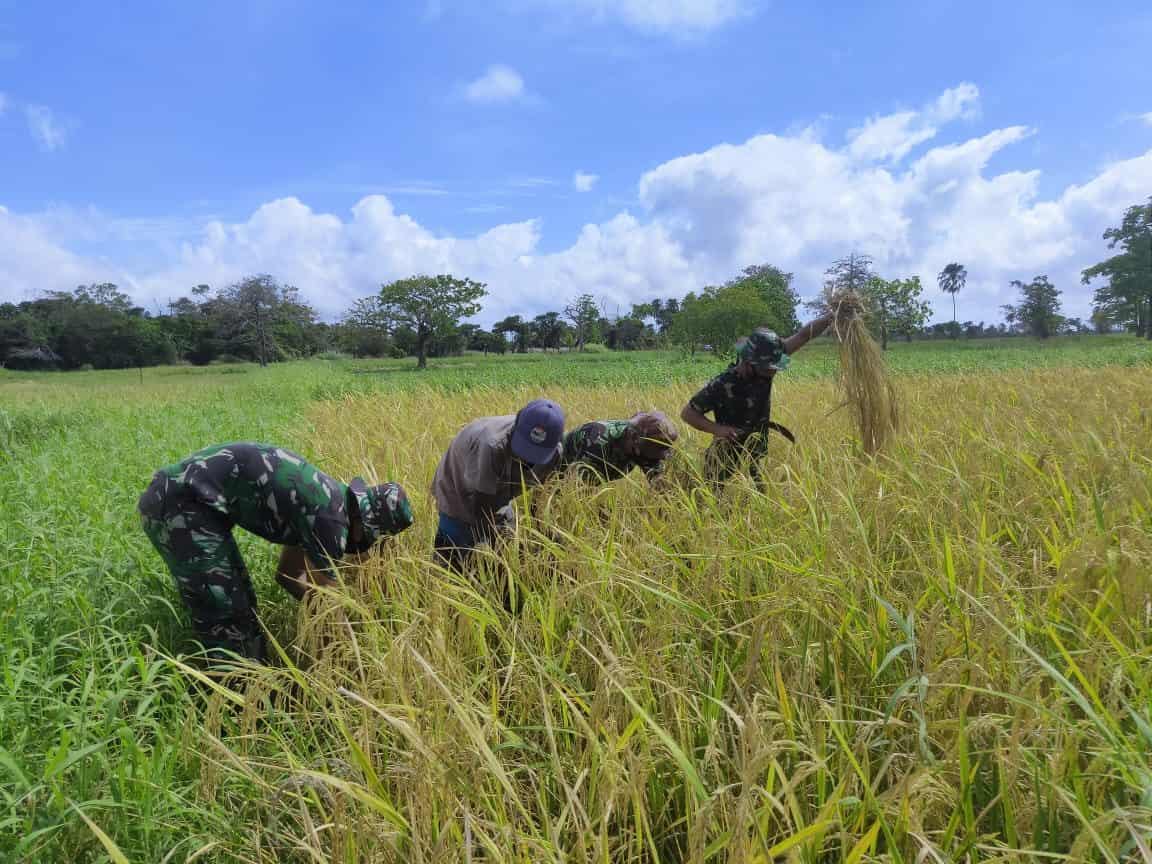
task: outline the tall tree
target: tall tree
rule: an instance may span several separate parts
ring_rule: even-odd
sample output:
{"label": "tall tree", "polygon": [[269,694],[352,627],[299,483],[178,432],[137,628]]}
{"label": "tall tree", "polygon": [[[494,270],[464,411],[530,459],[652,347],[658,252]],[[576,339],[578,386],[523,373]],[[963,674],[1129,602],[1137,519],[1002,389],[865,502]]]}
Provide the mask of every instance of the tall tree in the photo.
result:
{"label": "tall tree", "polygon": [[921,299],[923,291],[919,276],[907,279],[886,280],[874,275],[865,285],[861,293],[867,308],[869,322],[880,335],[882,349],[887,351],[889,335],[894,334],[905,335],[910,341],[912,333],[923,327],[931,311],[931,306]]}
{"label": "tall tree", "polygon": [[384,356],[388,354],[393,344],[391,332],[392,323],[382,305],[382,299],[379,294],[358,299],[342,316],[346,346],[357,356]]}
{"label": "tall tree", "polygon": [[755,286],[741,285],[729,286],[706,288],[700,295],[690,294],[686,296],[671,326],[670,334],[673,342],[687,348],[693,353],[699,348],[707,346],[714,351],[728,350],[738,338],[746,335],[756,327],[764,324],[773,311]]}
{"label": "tall tree", "polygon": [[873,266],[873,259],[867,255],[852,253],[847,257],[836,260],[825,272],[825,287],[832,292],[843,290],[862,291],[870,279],[874,277]]}
{"label": "tall tree", "polygon": [[1022,327],[1025,331],[1044,340],[1059,330],[1063,322],[1059,297],[1062,292],[1051,283],[1046,275],[1035,277],[1029,284],[1014,279],[1010,284],[1020,292],[1020,302],[1015,305],[1007,305],[1003,307],[1006,319],[1010,325]]}
{"label": "tall tree", "polygon": [[575,334],[578,349],[583,351],[586,344],[594,339],[599,326],[600,318],[600,312],[593,296],[589,294],[582,294],[566,306],[563,313],[565,318],[570,322]]}
{"label": "tall tree", "polygon": [[951,294],[953,303],[953,332],[954,338],[957,330],[956,295],[966,284],[967,273],[966,268],[961,264],[954,262],[945,266],[938,276],[938,284],[942,292]]}
{"label": "tall tree", "polygon": [[565,325],[560,318],[560,313],[554,311],[537,315],[531,323],[531,332],[537,345],[546,350],[550,348],[559,351],[564,333]]}
{"label": "tall tree", "polygon": [[1120,248],[1120,253],[1083,271],[1082,280],[1085,285],[1098,278],[1105,278],[1108,282],[1095,290],[1094,311],[1118,323],[1134,328],[1137,334],[1152,340],[1152,196],[1147,204],[1131,206],[1126,210],[1120,226],[1107,229],[1103,236],[1108,242],[1108,249]]}
{"label": "tall tree", "polygon": [[493,333],[507,339],[508,335],[512,335],[512,342],[514,353],[527,353],[530,326],[524,321],[520,315],[510,315],[494,324],[492,329]]}
{"label": "tall tree", "polygon": [[218,296],[216,311],[220,315],[225,336],[228,341],[249,347],[262,367],[275,357],[274,327],[281,312],[281,296],[282,286],[269,274],[260,274],[249,277],[222,290]]}
{"label": "tall tree", "polygon": [[487,293],[485,284],[468,279],[444,275],[432,276],[420,275],[382,285],[380,294],[382,310],[394,327],[403,326],[411,328],[414,333],[418,368],[425,370],[428,345],[433,336],[455,327],[463,319],[475,315],[481,308],[479,302]]}
{"label": "tall tree", "polygon": [[746,267],[740,275],[728,281],[725,287],[741,287],[753,290],[760,295],[769,310],[765,319],[761,324],[769,327],[782,334],[791,334],[800,327],[795,308],[800,300],[791,286],[793,274],[787,273],[772,265],[763,264]]}

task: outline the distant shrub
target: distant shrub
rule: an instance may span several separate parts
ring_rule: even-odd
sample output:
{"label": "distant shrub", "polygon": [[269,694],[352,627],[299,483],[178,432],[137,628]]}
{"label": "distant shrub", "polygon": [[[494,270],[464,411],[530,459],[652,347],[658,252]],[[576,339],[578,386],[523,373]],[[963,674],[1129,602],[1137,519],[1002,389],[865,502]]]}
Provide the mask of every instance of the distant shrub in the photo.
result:
{"label": "distant shrub", "polygon": [[601,354],[610,353],[610,349],[603,344],[599,343],[586,343],[583,349],[584,353]]}
{"label": "distant shrub", "polygon": [[336,350],[328,350],[315,354],[315,359],[327,361],[344,361],[353,359],[350,354]]}

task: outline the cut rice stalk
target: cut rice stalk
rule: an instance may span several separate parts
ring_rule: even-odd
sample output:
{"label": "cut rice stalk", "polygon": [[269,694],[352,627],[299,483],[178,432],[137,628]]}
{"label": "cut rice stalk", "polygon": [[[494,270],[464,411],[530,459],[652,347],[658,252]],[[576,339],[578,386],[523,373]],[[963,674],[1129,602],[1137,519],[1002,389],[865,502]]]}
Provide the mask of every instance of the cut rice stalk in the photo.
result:
{"label": "cut rice stalk", "polygon": [[898,395],[889,377],[881,350],[873,338],[863,318],[863,303],[854,292],[841,292],[829,298],[828,305],[834,316],[833,330],[838,339],[840,367],[836,383],[851,411],[864,451],[872,455],[887,447],[893,439],[899,423]]}

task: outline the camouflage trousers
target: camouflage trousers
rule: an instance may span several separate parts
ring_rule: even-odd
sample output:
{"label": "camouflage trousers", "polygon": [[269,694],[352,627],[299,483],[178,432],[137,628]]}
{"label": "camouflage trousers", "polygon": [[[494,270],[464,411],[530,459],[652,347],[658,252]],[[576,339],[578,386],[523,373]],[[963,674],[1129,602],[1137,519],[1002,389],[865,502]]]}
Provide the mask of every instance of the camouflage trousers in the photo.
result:
{"label": "camouflage trousers", "polygon": [[714,485],[722,485],[738,473],[744,472],[757,483],[761,480],[761,461],[767,452],[767,436],[756,432],[739,443],[715,437],[704,453],[704,470],[706,479]]}
{"label": "camouflage trousers", "polygon": [[182,601],[189,614],[198,638],[211,655],[220,656],[225,650],[261,662],[265,656],[265,640],[256,615],[257,602],[249,574],[232,533],[233,523],[227,516],[195,500],[181,487],[172,485],[163,474],[157,474],[138,503],[142,528],[170,570]]}

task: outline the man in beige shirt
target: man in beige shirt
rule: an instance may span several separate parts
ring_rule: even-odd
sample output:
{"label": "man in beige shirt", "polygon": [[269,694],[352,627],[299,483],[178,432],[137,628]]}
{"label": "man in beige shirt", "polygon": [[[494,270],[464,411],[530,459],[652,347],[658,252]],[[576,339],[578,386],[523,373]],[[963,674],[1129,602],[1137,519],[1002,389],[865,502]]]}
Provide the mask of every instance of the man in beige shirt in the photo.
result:
{"label": "man in beige shirt", "polygon": [[477,419],[463,428],[452,441],[439,463],[431,489],[440,515],[434,546],[438,559],[447,566],[463,572],[475,548],[485,543],[492,545],[515,518],[509,503],[527,488],[540,484],[559,465],[563,442],[564,411],[551,400],[539,399],[527,404],[518,414]]}

